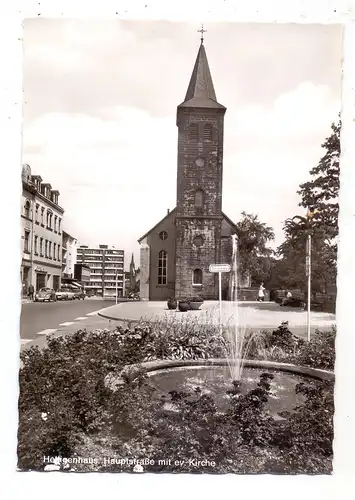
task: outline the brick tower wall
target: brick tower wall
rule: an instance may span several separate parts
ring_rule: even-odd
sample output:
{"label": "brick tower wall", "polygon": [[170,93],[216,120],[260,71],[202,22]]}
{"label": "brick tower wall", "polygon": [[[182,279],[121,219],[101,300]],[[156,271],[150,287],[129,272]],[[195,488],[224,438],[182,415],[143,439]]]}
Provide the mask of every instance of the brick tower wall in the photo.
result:
{"label": "brick tower wall", "polygon": [[[177,297],[202,295],[205,299],[218,299],[218,276],[209,272],[209,265],[220,262],[221,254],[222,192],[223,146],[223,122],[224,110],[217,109],[179,109],[178,114],[179,140],[178,145],[177,200],[176,237],[176,278],[175,289]],[[193,271],[196,267],[203,270],[203,287],[193,285]],[[199,209],[195,205],[195,192],[200,189],[204,190],[203,207]],[[206,123],[212,124],[212,140],[206,141],[204,137],[203,128]],[[189,126],[195,123],[198,127],[198,140],[192,140],[189,136]],[[194,244],[195,236],[202,236],[203,244],[200,248]],[[204,160],[203,166],[195,163],[200,157]]]}
{"label": "brick tower wall", "polygon": [[[209,265],[218,261],[219,248],[220,244],[220,221],[214,219],[206,220],[182,219],[177,219],[176,224],[177,233],[176,262],[176,295],[178,298],[182,297],[201,296],[207,300],[216,300],[218,297],[218,282],[217,275],[209,272]],[[193,285],[193,270],[197,268],[201,269],[203,273],[203,286]],[[204,243],[200,248],[192,243],[196,235],[203,237]]]}

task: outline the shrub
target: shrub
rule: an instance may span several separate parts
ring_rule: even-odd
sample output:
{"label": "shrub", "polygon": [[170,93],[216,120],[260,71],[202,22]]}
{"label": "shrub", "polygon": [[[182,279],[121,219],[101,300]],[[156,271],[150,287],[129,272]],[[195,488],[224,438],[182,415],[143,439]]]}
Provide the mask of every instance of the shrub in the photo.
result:
{"label": "shrub", "polygon": [[[170,319],[151,324],[143,322],[133,328],[89,332],[81,330],[70,336],[49,339],[47,348],[33,347],[21,353],[18,456],[19,468],[43,470],[43,456],[72,456],[75,451],[103,434],[112,450],[129,458],[151,458],[157,461],[152,470],[159,471],[158,461],[163,457],[175,456],[184,461],[178,466],[173,463],[170,470],[185,472],[197,470],[191,459],[215,461],[217,465],[204,467],[204,472],[323,472],[331,471],[333,402],[332,384],[315,382],[298,386],[297,391],[305,397],[305,404],[296,408],[293,413],[283,413],[281,422],[274,422],[265,407],[270,394],[270,374],[263,374],[257,387],[245,395],[241,393],[236,383],[228,393],[229,406],[225,414],[219,411],[213,399],[198,388],[192,393],[171,392],[170,399],[173,409],[167,410],[165,404],[143,373],[134,378],[127,377],[124,384],[113,393],[105,384],[106,376],[115,374],[128,364],[139,363],[147,359],[193,359],[224,356],[223,344],[213,323],[207,324],[189,318],[186,322]],[[334,365],[335,344],[335,331],[316,335],[309,344],[292,335],[284,323],[276,330],[263,335],[263,348],[275,356],[285,355],[293,362],[319,368],[332,369]],[[263,351],[256,342],[252,350],[253,357],[260,357]],[[160,469],[169,470],[165,463]]]}
{"label": "shrub", "polygon": [[[291,471],[297,473],[306,471],[316,473],[321,471],[326,463],[331,468],[333,433],[334,398],[333,394],[334,384],[328,381],[318,382],[310,380],[307,384],[301,383],[296,386],[296,393],[303,394],[306,398],[304,403],[295,408],[293,412],[285,411],[280,414],[285,420],[281,422],[274,438],[274,443],[281,448],[286,449],[288,460],[285,464],[283,472],[287,473]],[[323,463],[318,459],[323,456]]]}
{"label": "shrub", "polygon": [[[70,336],[49,339],[47,347],[41,350],[36,346],[21,352],[19,411],[19,435],[18,446],[19,468],[41,469],[43,465],[43,455],[55,455],[70,454],[80,440],[80,436],[98,431],[105,425],[107,417],[106,408],[112,393],[104,386],[105,376],[113,370],[132,362],[139,362],[142,358],[139,348],[139,342],[121,342],[118,334],[105,331],[91,332],[79,331]],[[42,414],[46,414],[46,420],[42,419]]]}
{"label": "shrub", "polygon": [[334,327],[333,330],[329,332],[323,332],[317,331],[311,341],[303,343],[299,351],[295,360],[298,364],[328,370],[333,370],[335,365],[335,344],[336,330]]}

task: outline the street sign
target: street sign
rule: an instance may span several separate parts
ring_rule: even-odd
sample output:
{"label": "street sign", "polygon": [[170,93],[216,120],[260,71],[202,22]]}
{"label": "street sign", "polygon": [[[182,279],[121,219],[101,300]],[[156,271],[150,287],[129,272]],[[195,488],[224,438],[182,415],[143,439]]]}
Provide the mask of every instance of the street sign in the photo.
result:
{"label": "street sign", "polygon": [[211,264],[209,267],[209,272],[216,273],[226,272],[230,272],[231,270],[231,266],[228,264]]}

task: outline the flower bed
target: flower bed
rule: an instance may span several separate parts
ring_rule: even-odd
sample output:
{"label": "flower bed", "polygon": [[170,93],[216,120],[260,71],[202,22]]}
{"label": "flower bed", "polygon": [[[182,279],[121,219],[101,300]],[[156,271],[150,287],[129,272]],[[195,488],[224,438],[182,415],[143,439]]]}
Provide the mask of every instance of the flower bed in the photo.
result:
{"label": "flower bed", "polygon": [[[68,458],[83,457],[97,457],[97,463],[81,463],[67,465],[78,470],[133,471],[134,460],[145,460],[144,471],[217,472],[330,473],[332,456],[333,383],[308,380],[296,389],[304,395],[305,403],[277,421],[271,419],[265,407],[270,394],[270,381],[267,374],[261,376],[258,387],[245,394],[232,395],[228,401],[228,410],[221,415],[212,398],[197,389],[192,393],[171,393],[177,412],[164,411],[163,401],[155,396],[155,389],[143,372],[137,377],[128,377],[115,393],[105,386],[106,377],[123,369],[126,365],[156,359],[203,359],[223,357],[223,345],[213,325],[207,326],[189,322],[161,324],[143,323],[133,329],[120,328],[115,331],[78,332],[65,338],[52,338],[44,350],[34,347],[21,352],[18,461],[20,469],[44,470],[43,456]],[[299,340],[284,325],[274,332],[266,333],[264,345],[253,344],[249,355],[254,359],[266,359],[290,362],[316,368],[330,369],[334,367],[334,333],[317,335],[309,344]],[[112,463],[103,457],[127,458],[132,463]],[[160,461],[172,459],[171,464]]]}

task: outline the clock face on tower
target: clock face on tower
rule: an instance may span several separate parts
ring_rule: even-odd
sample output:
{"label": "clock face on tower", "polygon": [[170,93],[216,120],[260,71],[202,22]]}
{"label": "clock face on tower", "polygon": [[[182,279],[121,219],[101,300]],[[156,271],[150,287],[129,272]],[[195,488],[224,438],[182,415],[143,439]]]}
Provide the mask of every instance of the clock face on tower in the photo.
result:
{"label": "clock face on tower", "polygon": [[202,158],[197,158],[195,162],[198,167],[203,167],[205,163],[204,159]]}

